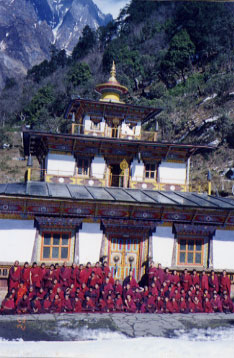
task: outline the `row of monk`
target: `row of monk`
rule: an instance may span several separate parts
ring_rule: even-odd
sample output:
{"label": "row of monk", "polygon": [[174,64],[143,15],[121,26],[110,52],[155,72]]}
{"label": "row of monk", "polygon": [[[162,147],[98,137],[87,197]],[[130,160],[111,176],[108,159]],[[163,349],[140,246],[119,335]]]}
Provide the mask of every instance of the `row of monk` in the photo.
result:
{"label": "row of monk", "polygon": [[204,270],[200,276],[195,269],[191,276],[186,269],[180,277],[175,270],[171,274],[167,268],[163,270],[160,264],[156,268],[152,261],[147,272],[139,283],[135,280],[133,271],[124,279],[123,284],[113,278],[109,267],[106,262],[101,266],[99,262],[93,268],[89,262],[84,268],[84,265],[67,267],[65,262],[61,267],[56,264],[47,269],[43,263],[40,267],[35,262],[30,268],[27,262],[21,268],[17,260],[9,272],[9,288],[8,293],[1,305],[1,314],[14,314],[56,312],[118,312],[131,312],[168,313],[179,312],[183,313],[196,312],[233,312],[233,304],[230,298],[230,280],[224,271],[219,278],[213,271],[208,275]]}

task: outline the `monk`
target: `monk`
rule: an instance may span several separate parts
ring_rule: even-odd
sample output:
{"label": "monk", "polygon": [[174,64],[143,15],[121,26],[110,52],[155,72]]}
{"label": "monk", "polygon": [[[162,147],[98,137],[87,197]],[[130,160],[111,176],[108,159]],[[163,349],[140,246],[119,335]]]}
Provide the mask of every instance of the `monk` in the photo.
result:
{"label": "monk", "polygon": [[40,283],[40,287],[44,287],[44,284],[45,276],[47,272],[47,270],[45,266],[45,263],[42,263],[39,268],[39,273]]}
{"label": "monk", "polygon": [[15,313],[15,305],[13,296],[10,294],[8,294],[4,300],[2,302],[1,306],[0,313],[4,315],[10,315]]}
{"label": "monk", "polygon": [[201,301],[199,301],[197,296],[195,296],[193,301],[194,305],[194,311],[195,313],[199,313],[203,312],[203,309]]}
{"label": "monk", "polygon": [[171,302],[168,297],[165,297],[164,308],[164,312],[167,313],[173,313],[173,307]]}
{"label": "monk", "polygon": [[120,312],[123,311],[123,301],[120,293],[118,293],[117,296],[115,303],[115,308],[116,312]]}
{"label": "monk", "polygon": [[31,312],[30,301],[29,302],[27,294],[25,294],[22,299],[18,302],[17,307],[17,313],[20,314],[26,314]]}
{"label": "monk", "polygon": [[62,300],[59,296],[60,295],[56,294],[53,302],[52,303],[51,307],[51,311],[55,313],[60,313],[62,310],[62,305],[63,301]]}
{"label": "monk", "polygon": [[213,309],[211,302],[210,302],[208,297],[206,297],[204,303],[204,312],[207,313],[212,313],[214,312]]}
{"label": "monk", "polygon": [[77,263],[73,263],[71,268],[70,281],[73,285],[74,283],[74,285],[76,288],[78,283],[77,280],[77,274],[79,269],[78,268],[76,264]]}
{"label": "monk", "polygon": [[38,290],[41,286],[40,267],[37,266],[37,262],[34,262],[31,269],[31,281],[34,288]]}
{"label": "monk", "polygon": [[215,291],[212,300],[211,298],[211,303],[213,311],[214,312],[222,312],[222,303],[220,298]]}
{"label": "monk", "polygon": [[182,313],[188,313],[188,310],[186,302],[183,296],[181,296],[179,304],[179,312]]}
{"label": "monk", "polygon": [[199,275],[198,275],[196,270],[194,268],[193,273],[191,276],[191,284],[195,286],[197,284],[199,285],[200,284],[200,280]]}
{"label": "monk", "polygon": [[175,298],[176,297],[173,297],[171,302],[172,306],[172,309],[173,313],[179,313],[180,311],[178,304]]}
{"label": "monk", "polygon": [[125,300],[125,308],[126,312],[133,313],[135,313],[137,309],[137,308],[134,301],[129,294],[128,296],[127,294],[127,298]]}
{"label": "monk", "polygon": [[156,269],[154,261],[151,261],[148,269],[148,273],[149,285],[153,280],[153,278],[157,276],[157,267]]}
{"label": "monk", "polygon": [[10,293],[13,288],[16,289],[18,288],[21,278],[21,267],[19,266],[19,262],[20,261],[16,260],[13,266],[10,268],[9,273],[9,291]]}
{"label": "monk", "polygon": [[62,268],[61,266],[60,271],[59,278],[63,288],[65,289],[66,288],[70,286],[70,278],[71,272],[70,268],[67,267],[67,263],[65,262],[64,261]]}
{"label": "monk", "polygon": [[110,294],[109,296],[108,294],[106,302],[107,306],[107,312],[111,312],[115,311],[115,305],[113,300]]}
{"label": "monk", "polygon": [[27,289],[26,284],[25,286],[23,282],[20,282],[19,287],[17,291],[16,300],[16,305],[18,304],[19,300],[21,300],[23,298],[24,294],[28,293],[27,292]]}
{"label": "monk", "polygon": [[157,278],[160,282],[162,284],[164,280],[164,270],[162,269],[162,265],[159,263],[157,268],[156,275]]}
{"label": "monk", "polygon": [[180,282],[180,278],[178,274],[177,276],[177,271],[175,270],[173,270],[173,274],[171,276],[171,282],[175,285],[177,285],[178,282]]}
{"label": "monk", "polygon": [[75,297],[74,305],[74,309],[72,310],[76,313],[78,313],[82,312],[82,304],[81,300],[77,297]]}
{"label": "monk", "polygon": [[51,264],[49,269],[48,269],[44,275],[44,286],[47,290],[51,288],[53,288],[53,283],[56,278],[54,271],[54,266],[55,265]]}
{"label": "monk", "polygon": [[101,280],[103,276],[103,274],[102,269],[100,263],[101,262],[96,262],[94,269],[93,267],[93,271]]}
{"label": "monk", "polygon": [[85,300],[85,310],[88,311],[95,312],[95,305],[91,298],[88,296],[87,296]]}
{"label": "monk", "polygon": [[103,264],[103,273],[104,277],[108,277],[107,276],[110,271],[110,269],[107,262],[105,261]]}
{"label": "monk", "polygon": [[164,303],[163,299],[159,296],[158,295],[156,302],[156,308],[155,312],[158,313],[163,313],[164,311]]}
{"label": "monk", "polygon": [[234,309],[233,303],[232,302],[227,293],[226,294],[225,292],[224,297],[222,301],[222,309],[224,313],[233,313]]}
{"label": "monk", "polygon": [[46,298],[42,301],[42,309],[43,313],[50,313],[51,309],[52,301],[50,301],[50,297],[48,294],[44,297]]}
{"label": "monk", "polygon": [[209,288],[209,280],[208,276],[204,270],[202,271],[200,286],[202,291],[204,292],[204,290],[208,290]]}
{"label": "monk", "polygon": [[229,277],[228,277],[226,272],[225,269],[222,273],[222,275],[220,279],[220,289],[221,293],[224,293],[225,290],[230,298],[231,284]]}
{"label": "monk", "polygon": [[214,270],[212,270],[210,275],[209,278],[208,282],[209,284],[209,292],[213,293],[214,291],[219,292],[219,283],[217,275],[215,274]]}
{"label": "monk", "polygon": [[30,270],[29,263],[27,262],[25,262],[23,267],[21,271],[21,280],[27,288],[28,289],[29,289],[31,282],[31,277],[30,273],[31,269]]}
{"label": "monk", "polygon": [[186,293],[191,285],[191,278],[190,274],[189,274],[187,269],[185,269],[181,277],[181,280],[182,286],[185,291]]}
{"label": "monk", "polygon": [[73,309],[70,298],[69,299],[69,295],[66,294],[65,297],[64,301],[63,299],[62,310],[64,312],[70,313],[74,310]]}
{"label": "monk", "polygon": [[33,301],[32,299],[31,306],[31,312],[34,314],[38,314],[42,313],[42,307],[41,302],[38,296],[37,295],[34,299]]}

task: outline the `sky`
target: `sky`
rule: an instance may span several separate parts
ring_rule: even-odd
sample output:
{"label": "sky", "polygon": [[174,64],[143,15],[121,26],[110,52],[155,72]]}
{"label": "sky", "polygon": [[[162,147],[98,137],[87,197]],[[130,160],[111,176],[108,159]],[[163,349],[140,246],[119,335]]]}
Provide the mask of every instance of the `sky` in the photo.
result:
{"label": "sky", "polygon": [[111,13],[114,18],[116,18],[119,14],[120,10],[131,0],[93,0],[93,1],[99,8],[104,14]]}

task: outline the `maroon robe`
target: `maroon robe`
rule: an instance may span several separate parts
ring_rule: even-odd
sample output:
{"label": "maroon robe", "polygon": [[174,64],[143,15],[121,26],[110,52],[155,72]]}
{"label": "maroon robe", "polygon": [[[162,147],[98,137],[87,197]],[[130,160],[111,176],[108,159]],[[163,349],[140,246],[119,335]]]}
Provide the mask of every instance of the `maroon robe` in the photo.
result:
{"label": "maroon robe", "polygon": [[18,288],[21,278],[21,268],[20,266],[14,267],[16,266],[12,266],[9,271],[9,290],[10,292],[13,288],[16,289]]}

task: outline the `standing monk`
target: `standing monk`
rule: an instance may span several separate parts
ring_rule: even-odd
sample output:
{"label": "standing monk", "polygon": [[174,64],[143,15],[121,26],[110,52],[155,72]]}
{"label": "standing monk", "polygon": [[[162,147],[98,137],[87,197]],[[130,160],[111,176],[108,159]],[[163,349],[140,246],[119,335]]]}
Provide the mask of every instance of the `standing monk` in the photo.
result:
{"label": "standing monk", "polygon": [[31,281],[34,288],[35,289],[39,289],[40,287],[40,267],[37,266],[37,262],[34,262],[31,269]]}
{"label": "standing monk", "polygon": [[23,267],[21,271],[21,280],[27,288],[28,290],[30,286],[30,268],[28,262],[25,262]]}
{"label": "standing monk", "polygon": [[11,267],[9,271],[9,291],[10,293],[13,288],[16,289],[18,288],[21,278],[21,267],[19,265],[19,260],[15,261],[14,266]]}
{"label": "standing monk", "polygon": [[60,270],[60,281],[63,287],[66,288],[70,286],[70,277],[71,271],[69,267],[68,269],[66,262],[64,262],[63,265]]}
{"label": "standing monk", "polygon": [[227,275],[225,270],[224,270],[220,279],[220,290],[223,294],[225,290],[227,292],[229,297],[230,297],[231,283],[229,277]]}
{"label": "standing monk", "polygon": [[203,269],[202,274],[200,280],[200,286],[202,291],[204,292],[204,290],[208,290],[209,288],[209,281],[208,276],[204,270]]}

